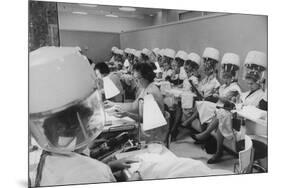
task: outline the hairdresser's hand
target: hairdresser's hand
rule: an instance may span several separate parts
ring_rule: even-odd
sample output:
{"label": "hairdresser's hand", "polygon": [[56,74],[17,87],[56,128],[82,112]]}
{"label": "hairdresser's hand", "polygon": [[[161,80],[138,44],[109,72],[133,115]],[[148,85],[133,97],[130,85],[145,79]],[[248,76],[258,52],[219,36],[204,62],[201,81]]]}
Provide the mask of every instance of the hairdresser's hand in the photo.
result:
{"label": "hairdresser's hand", "polygon": [[136,163],[140,161],[137,160],[124,158],[123,159],[115,160],[108,163],[108,164],[113,172],[121,170],[130,168],[132,163]]}
{"label": "hairdresser's hand", "polygon": [[114,102],[107,100],[105,101],[104,102],[104,106],[105,108],[109,108],[115,106],[116,104]]}
{"label": "hairdresser's hand", "polygon": [[122,118],[128,116],[128,113],[127,112],[122,110],[122,109],[117,106],[115,110],[115,113],[113,114],[115,117]]}

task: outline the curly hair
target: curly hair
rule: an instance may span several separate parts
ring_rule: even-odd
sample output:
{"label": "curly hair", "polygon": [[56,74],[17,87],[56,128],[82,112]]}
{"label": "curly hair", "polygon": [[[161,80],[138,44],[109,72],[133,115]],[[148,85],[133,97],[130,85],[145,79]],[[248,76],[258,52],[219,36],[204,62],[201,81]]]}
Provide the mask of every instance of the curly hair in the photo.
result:
{"label": "curly hair", "polygon": [[208,60],[208,64],[213,67],[215,67],[218,63],[218,61],[214,59],[210,58],[204,58],[204,64],[206,60],[207,62]]}
{"label": "curly hair", "polygon": [[156,78],[156,73],[155,75],[154,70],[151,63],[137,63],[133,65],[133,71],[135,71],[141,74],[141,76],[145,79],[150,83],[154,81],[155,76]]}
{"label": "curly hair", "polygon": [[[43,124],[44,132],[47,138],[54,144],[57,140],[59,136],[63,136],[70,137],[74,136],[78,128],[79,130],[79,122],[77,118],[77,114],[78,112],[81,117],[81,119],[89,118],[93,113],[93,111],[88,107],[82,104],[78,104],[76,105],[68,108],[46,119]],[[59,134],[59,130],[61,130],[60,132]]]}

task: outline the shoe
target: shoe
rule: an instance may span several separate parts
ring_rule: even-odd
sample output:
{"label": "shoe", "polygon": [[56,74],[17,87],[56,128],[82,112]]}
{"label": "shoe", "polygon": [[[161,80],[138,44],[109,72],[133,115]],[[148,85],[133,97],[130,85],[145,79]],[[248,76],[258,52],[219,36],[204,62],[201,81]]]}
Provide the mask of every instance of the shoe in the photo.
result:
{"label": "shoe", "polygon": [[199,140],[196,136],[195,134],[192,134],[190,135],[193,140],[195,140],[194,144],[198,145],[205,144],[205,140]]}
{"label": "shoe", "polygon": [[199,140],[197,140],[193,143],[196,145],[200,145],[205,144],[205,141]]}
{"label": "shoe", "polygon": [[178,135],[178,131],[176,130],[177,131],[173,131],[171,134],[171,141],[176,141]]}
{"label": "shoe", "polygon": [[213,164],[217,163],[221,161],[222,154],[216,154],[206,162],[209,164]]}
{"label": "shoe", "polygon": [[198,141],[199,141],[199,138],[198,140],[195,134],[192,134],[190,135],[193,140]]}

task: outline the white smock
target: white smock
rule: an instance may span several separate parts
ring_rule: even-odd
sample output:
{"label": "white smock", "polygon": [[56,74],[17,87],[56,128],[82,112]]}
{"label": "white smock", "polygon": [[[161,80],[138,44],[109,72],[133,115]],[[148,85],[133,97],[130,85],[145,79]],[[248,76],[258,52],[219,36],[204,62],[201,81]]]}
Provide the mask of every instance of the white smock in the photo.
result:
{"label": "white smock", "polygon": [[[226,139],[230,139],[233,137],[232,126],[232,116],[231,112],[227,111],[223,109],[220,109],[216,111],[217,117],[219,120],[219,129],[222,134]],[[241,94],[241,99],[243,103],[243,105],[259,107],[259,102],[265,97],[265,93],[261,90],[263,89],[259,89],[250,95],[250,91],[246,92]]]}
{"label": "white smock", "polygon": [[246,92],[241,94],[241,98],[243,105],[247,106],[248,105],[254,106],[257,107],[259,106],[259,102],[263,99],[266,99],[267,97],[265,93],[262,89],[255,90],[252,94],[251,91]]}
{"label": "white smock", "polygon": [[203,80],[199,82],[198,90],[202,93],[203,97],[207,97],[213,94],[214,90],[218,88],[220,85],[220,84],[215,75],[216,74],[213,74],[209,76],[204,78]]}
{"label": "white smock", "polygon": [[233,172],[227,170],[213,169],[209,168],[207,165],[200,161],[189,158],[174,157],[166,155],[162,155],[151,153],[146,153],[136,156],[141,160],[141,164],[138,170],[143,180],[156,179],[174,178],[189,177],[201,176],[216,175],[229,174],[233,174]]}
{"label": "white smock", "polygon": [[[166,125],[150,130],[146,131],[145,134],[141,135],[141,140],[143,140],[147,142],[148,143],[154,141],[159,141],[164,142],[166,138],[168,132],[169,127]],[[137,102],[139,98],[144,98],[146,95],[151,94],[152,94],[155,100],[164,116],[165,116],[164,111],[164,102],[163,97],[161,93],[159,88],[152,82],[146,88],[141,91],[139,96],[138,96],[136,100]]]}
{"label": "white smock", "polygon": [[112,182],[116,181],[112,173],[110,168],[105,164],[89,157],[74,153],[69,156],[58,155],[54,154],[46,157],[42,173],[42,177],[40,182],[40,186],[52,186],[57,185],[76,184],[95,183]]}
{"label": "white smock", "polygon": [[[199,114],[199,118],[201,123],[210,123],[215,115],[221,111],[216,109],[216,106],[223,106],[223,103],[219,101],[216,103],[211,102],[207,101],[197,101],[196,104],[197,110]],[[238,82],[232,82],[229,86],[223,85],[219,88],[219,97],[226,97],[231,93],[235,91],[236,91],[241,94],[241,90],[237,83]]]}

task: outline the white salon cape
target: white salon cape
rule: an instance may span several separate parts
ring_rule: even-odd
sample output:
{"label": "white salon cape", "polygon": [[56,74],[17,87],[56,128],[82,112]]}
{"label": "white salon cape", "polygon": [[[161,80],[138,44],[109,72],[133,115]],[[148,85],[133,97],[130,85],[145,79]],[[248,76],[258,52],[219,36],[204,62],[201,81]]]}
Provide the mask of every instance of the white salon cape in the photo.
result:
{"label": "white salon cape", "polygon": [[138,158],[142,161],[140,166],[138,170],[143,180],[156,179],[175,178],[190,177],[201,176],[216,175],[229,174],[233,174],[232,171],[216,169],[210,169],[207,165],[200,161],[189,158],[173,157],[150,153],[146,153],[138,156]]}
{"label": "white salon cape", "polygon": [[42,173],[42,177],[40,182],[40,186],[49,186],[58,185],[73,184],[96,183],[112,182],[116,181],[111,171],[110,167],[103,163],[89,157],[74,153],[70,156],[57,155],[47,156],[45,162]]}

